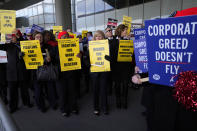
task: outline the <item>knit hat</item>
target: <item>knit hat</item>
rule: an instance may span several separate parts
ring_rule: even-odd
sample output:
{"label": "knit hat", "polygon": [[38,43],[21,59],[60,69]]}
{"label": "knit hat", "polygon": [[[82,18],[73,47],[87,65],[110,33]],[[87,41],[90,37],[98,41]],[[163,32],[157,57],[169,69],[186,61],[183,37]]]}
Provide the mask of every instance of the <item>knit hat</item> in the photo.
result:
{"label": "knit hat", "polygon": [[61,39],[62,36],[67,34],[68,35],[69,35],[68,32],[64,31],[60,32],[58,35],[58,39]]}

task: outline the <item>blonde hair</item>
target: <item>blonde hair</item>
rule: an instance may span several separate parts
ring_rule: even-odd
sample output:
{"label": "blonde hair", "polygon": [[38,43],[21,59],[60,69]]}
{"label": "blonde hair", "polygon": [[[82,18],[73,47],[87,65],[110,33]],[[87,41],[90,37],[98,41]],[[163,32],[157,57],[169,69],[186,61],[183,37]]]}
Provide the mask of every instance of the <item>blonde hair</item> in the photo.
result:
{"label": "blonde hair", "polygon": [[98,30],[94,33],[93,40],[96,40],[96,38],[99,34],[100,35],[103,37],[104,40],[105,36],[105,35],[103,31],[99,30]]}

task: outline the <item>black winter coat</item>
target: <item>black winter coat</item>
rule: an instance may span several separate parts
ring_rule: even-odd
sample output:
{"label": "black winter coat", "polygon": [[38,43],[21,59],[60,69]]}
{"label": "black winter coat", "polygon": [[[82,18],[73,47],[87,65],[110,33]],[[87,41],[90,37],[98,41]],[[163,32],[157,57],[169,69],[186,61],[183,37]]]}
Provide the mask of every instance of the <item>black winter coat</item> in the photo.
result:
{"label": "black winter coat", "polygon": [[26,69],[24,61],[21,55],[20,46],[19,44],[13,43],[8,43],[10,44],[6,44],[0,45],[0,49],[3,50],[7,51],[8,62],[7,65],[7,79],[8,83],[10,81],[23,81],[30,80],[30,71]]}
{"label": "black winter coat", "polygon": [[7,80],[6,77],[6,68],[7,64],[5,63],[0,63],[0,83],[3,82],[5,82]]}
{"label": "black winter coat", "polygon": [[132,75],[133,75],[135,66],[136,65],[135,62],[135,58],[134,54],[132,57],[133,58],[132,62],[117,62],[118,53],[119,47],[119,40],[115,37],[111,40],[109,40],[110,56],[110,60],[111,58],[110,62],[111,70],[112,80],[117,81],[129,80]]}

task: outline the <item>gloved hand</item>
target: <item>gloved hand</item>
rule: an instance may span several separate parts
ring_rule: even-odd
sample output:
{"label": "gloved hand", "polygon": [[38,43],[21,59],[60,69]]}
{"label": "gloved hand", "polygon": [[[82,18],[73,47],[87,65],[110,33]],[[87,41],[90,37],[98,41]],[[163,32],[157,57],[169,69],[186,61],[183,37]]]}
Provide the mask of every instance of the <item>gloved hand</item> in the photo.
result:
{"label": "gloved hand", "polygon": [[105,59],[109,61],[112,61],[110,56],[106,55],[105,54]]}

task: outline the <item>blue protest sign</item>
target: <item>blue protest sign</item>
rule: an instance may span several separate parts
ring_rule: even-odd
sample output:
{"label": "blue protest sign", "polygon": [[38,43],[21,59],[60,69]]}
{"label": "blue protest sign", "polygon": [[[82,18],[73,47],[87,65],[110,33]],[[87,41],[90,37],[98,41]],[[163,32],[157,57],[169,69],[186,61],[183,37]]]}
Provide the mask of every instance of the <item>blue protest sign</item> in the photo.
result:
{"label": "blue protest sign", "polygon": [[26,34],[30,34],[31,32],[31,28],[26,28],[25,31]]}
{"label": "blue protest sign", "polygon": [[197,44],[196,46],[197,40],[197,15],[193,16],[190,16],[173,18],[150,20],[145,21],[146,37],[147,47],[148,61],[149,71],[148,69],[149,77],[149,81],[152,83],[160,84],[162,85],[173,86],[176,80],[174,77],[175,76],[181,72],[190,70],[193,71],[197,71]]}
{"label": "blue protest sign", "polygon": [[31,29],[31,33],[34,33],[35,31],[42,32],[44,31],[44,28],[37,25],[33,24]]}
{"label": "blue protest sign", "polygon": [[138,66],[140,70],[139,74],[140,73],[143,73],[148,72],[148,63],[147,54],[146,39],[142,39],[138,40],[134,40],[134,50],[135,56],[136,66]]}
{"label": "blue protest sign", "polygon": [[134,29],[134,32],[135,40],[143,39],[147,37],[145,37],[146,33],[145,28],[141,28],[139,29]]}

